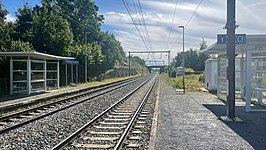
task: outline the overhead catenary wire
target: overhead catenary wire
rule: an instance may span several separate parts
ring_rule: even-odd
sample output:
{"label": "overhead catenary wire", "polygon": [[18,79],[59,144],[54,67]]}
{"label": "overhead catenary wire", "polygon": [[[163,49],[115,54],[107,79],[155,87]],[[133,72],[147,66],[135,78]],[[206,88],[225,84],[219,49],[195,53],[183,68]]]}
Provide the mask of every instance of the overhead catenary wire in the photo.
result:
{"label": "overhead catenary wire", "polygon": [[[149,32],[148,34],[146,23],[144,17],[142,8],[139,0],[135,0],[137,1],[137,7],[139,8],[139,12],[141,15],[141,21],[139,22],[142,22],[141,27],[145,28],[143,30],[143,34],[145,37],[147,42],[150,49],[151,50],[152,50],[151,41],[150,43]],[[150,54],[152,55],[153,59],[155,58],[154,53]]]}
{"label": "overhead catenary wire", "polygon": [[[184,26],[186,30],[188,26],[191,21],[198,10],[203,1],[204,0],[200,0],[196,8],[191,16],[188,21],[185,25],[186,26]],[[175,43],[177,43],[177,42],[180,38],[182,34],[182,31],[177,38],[177,39],[174,43],[174,45],[173,43],[170,49],[172,49],[173,48]]]}
{"label": "overhead catenary wire", "polygon": [[[129,6],[129,5],[126,0],[122,0],[123,3],[131,19],[133,24],[134,24],[135,28],[137,31],[141,39],[142,40],[147,51],[150,51],[151,46],[150,45],[148,41],[147,36],[146,36],[148,32],[147,31],[146,29],[146,35],[145,33],[145,29],[141,28],[142,26],[146,26],[146,23],[142,23],[142,22],[144,19],[142,9],[140,3],[140,1],[139,0],[135,2],[134,0],[133,3],[135,9],[139,24],[140,28],[138,28],[138,26],[136,22],[133,17],[132,12],[132,11]],[[143,17],[142,19],[140,18]]]}
{"label": "overhead catenary wire", "polygon": [[169,42],[171,35],[173,27],[174,20],[175,18],[176,10],[178,2],[178,0],[176,0],[174,11],[171,23],[170,31],[169,31],[167,43],[167,48],[169,46]]}
{"label": "overhead catenary wire", "polygon": [[128,4],[124,1],[126,0],[122,0],[123,3],[132,21],[136,29],[144,44],[146,49],[148,50],[148,49],[147,45],[142,36],[140,33],[139,29],[138,29],[136,24],[133,18],[130,10]]}

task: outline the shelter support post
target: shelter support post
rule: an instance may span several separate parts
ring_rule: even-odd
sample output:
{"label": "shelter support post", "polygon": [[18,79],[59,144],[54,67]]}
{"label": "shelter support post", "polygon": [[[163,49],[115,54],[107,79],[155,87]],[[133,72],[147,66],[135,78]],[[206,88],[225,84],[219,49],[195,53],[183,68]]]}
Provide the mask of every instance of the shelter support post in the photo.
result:
{"label": "shelter support post", "polygon": [[10,95],[14,94],[13,93],[13,59],[11,55],[10,60]]}
{"label": "shelter support post", "polygon": [[251,85],[252,87],[251,82],[252,75],[251,70],[252,72],[251,67],[251,53],[252,52],[248,51],[246,53],[246,78],[245,93],[245,100],[246,104],[245,107],[245,111],[248,112],[251,110],[251,96],[252,92]]}
{"label": "shelter support post", "polygon": [[71,64],[71,84],[73,84],[73,64]]}
{"label": "shelter support post", "polygon": [[87,82],[88,76],[87,78],[88,74],[87,72],[88,66],[87,67],[88,64],[87,59],[87,55],[85,55],[85,82]]}
{"label": "shelter support post", "polygon": [[31,93],[31,62],[30,57],[28,57],[27,62],[27,94],[30,95]]}
{"label": "shelter support post", "polygon": [[231,118],[235,118],[235,31],[236,27],[235,22],[235,0],[227,0],[227,21],[226,26],[228,39],[227,48],[228,67],[227,70],[228,90],[227,88],[228,93],[227,98],[227,117]]}
{"label": "shelter support post", "polygon": [[129,54],[129,68],[128,66],[129,70],[129,77],[131,74],[130,68],[131,70],[130,65],[130,51]]}
{"label": "shelter support post", "polygon": [[48,90],[47,89],[47,61],[45,58],[44,65],[44,91]]}
{"label": "shelter support post", "polygon": [[60,86],[59,87],[60,81],[60,73],[59,75],[60,71],[59,73],[60,69],[59,66],[60,68],[59,64],[59,60],[57,60],[57,86],[58,90]]}
{"label": "shelter support post", "polygon": [[68,74],[67,76],[68,73],[67,68],[67,64],[65,64],[65,76],[66,80],[65,78],[65,84],[68,85]]}
{"label": "shelter support post", "polygon": [[78,65],[76,65],[76,84],[78,84]]}

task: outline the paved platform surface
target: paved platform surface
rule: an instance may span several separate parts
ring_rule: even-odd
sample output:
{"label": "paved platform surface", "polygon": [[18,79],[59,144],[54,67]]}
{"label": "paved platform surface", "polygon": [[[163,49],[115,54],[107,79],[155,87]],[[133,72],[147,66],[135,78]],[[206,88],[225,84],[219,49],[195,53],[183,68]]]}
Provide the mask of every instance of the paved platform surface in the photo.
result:
{"label": "paved platform surface", "polygon": [[[209,149],[239,149],[243,150],[262,149],[266,150],[266,122],[266,113],[245,113],[240,102],[237,108],[237,115],[246,122],[242,123],[225,123],[219,120],[217,116],[225,115],[225,105],[213,95],[205,92],[191,93],[187,93],[184,95],[182,93],[177,93],[175,89],[165,85],[166,84],[161,84],[159,99],[156,137],[154,149],[159,150],[175,150],[179,149],[183,150],[198,149],[196,150]],[[260,119],[261,117],[265,120]]]}

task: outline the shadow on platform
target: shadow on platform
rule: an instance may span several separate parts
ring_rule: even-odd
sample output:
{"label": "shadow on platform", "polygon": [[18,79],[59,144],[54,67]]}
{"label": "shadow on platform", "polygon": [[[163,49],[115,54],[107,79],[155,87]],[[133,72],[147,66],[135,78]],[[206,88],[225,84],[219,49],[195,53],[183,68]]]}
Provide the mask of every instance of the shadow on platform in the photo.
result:
{"label": "shadow on platform", "polygon": [[[243,120],[245,122],[243,123],[238,123],[232,122],[226,123],[233,131],[239,135],[244,139],[257,150],[265,150],[266,148],[266,112],[252,112],[246,113],[244,107],[237,106],[236,109],[236,116]],[[218,117],[227,115],[226,114],[226,109],[225,105],[204,104],[203,106],[204,106],[212,112]],[[232,149],[234,149],[233,146]]]}

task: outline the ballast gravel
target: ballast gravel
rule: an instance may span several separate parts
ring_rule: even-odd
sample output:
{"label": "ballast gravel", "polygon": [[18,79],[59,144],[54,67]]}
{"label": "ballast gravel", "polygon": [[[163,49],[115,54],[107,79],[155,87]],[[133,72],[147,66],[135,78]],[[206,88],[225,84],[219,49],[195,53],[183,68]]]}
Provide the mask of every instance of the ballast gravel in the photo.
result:
{"label": "ballast gravel", "polygon": [[0,149],[50,149],[83,125],[96,116],[115,102],[121,98],[135,88],[147,78],[137,81],[120,89],[111,92],[88,101],[52,115],[36,121],[4,134],[0,134]]}

